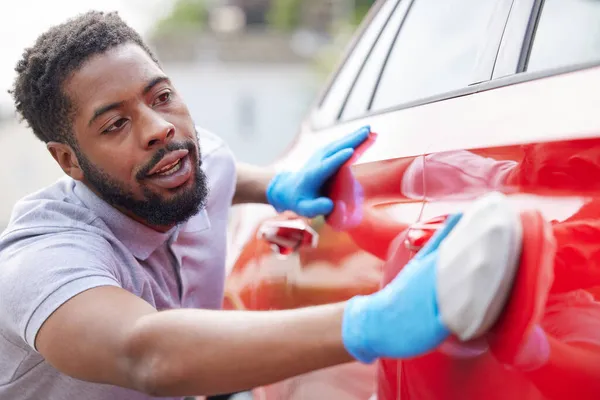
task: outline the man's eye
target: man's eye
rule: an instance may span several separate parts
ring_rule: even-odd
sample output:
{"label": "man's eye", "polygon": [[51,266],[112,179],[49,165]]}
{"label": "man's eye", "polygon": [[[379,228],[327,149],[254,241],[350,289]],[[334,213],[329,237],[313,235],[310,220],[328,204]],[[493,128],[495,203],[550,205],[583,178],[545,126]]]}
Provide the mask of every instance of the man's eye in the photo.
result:
{"label": "man's eye", "polygon": [[103,131],[103,133],[107,133],[114,132],[120,129],[126,125],[128,121],[126,118],[121,118],[114,123],[110,125],[107,129]]}
{"label": "man's eye", "polygon": [[153,106],[160,105],[168,102],[171,98],[171,92],[164,92],[158,96],[154,102]]}

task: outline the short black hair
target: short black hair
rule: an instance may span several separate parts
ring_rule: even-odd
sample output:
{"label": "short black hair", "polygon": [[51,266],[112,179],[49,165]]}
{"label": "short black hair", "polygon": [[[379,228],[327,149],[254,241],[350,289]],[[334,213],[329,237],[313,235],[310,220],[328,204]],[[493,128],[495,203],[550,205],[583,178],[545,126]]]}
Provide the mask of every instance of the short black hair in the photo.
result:
{"label": "short black hair", "polygon": [[112,48],[127,43],[133,43],[141,46],[158,65],[158,60],[136,31],[126,24],[116,12],[89,11],[52,28],[40,36],[32,47],[25,50],[22,58],[15,68],[17,75],[11,93],[14,98],[16,110],[28,124],[39,139],[45,142],[55,141],[77,146],[72,132],[73,106],[63,90],[64,82],[92,56],[103,53]]}

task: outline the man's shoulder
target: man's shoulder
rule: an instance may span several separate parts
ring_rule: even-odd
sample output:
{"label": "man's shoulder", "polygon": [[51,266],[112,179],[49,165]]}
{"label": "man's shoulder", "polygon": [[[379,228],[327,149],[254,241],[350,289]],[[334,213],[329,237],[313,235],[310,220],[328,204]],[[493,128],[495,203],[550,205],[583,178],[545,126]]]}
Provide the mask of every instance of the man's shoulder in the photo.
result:
{"label": "man's shoulder", "polygon": [[227,145],[225,141],[213,132],[200,126],[196,126],[196,129],[202,149],[203,155],[207,155],[222,148],[226,148],[227,150]]}
{"label": "man's shoulder", "polygon": [[11,282],[14,276],[25,276],[41,274],[41,266],[58,265],[61,270],[71,263],[82,268],[88,265],[111,267],[113,259],[111,245],[96,215],[82,203],[72,191],[74,183],[67,179],[61,179],[57,183],[25,197],[18,201],[13,210],[12,216],[7,228],[0,235],[0,283]]}
{"label": "man's shoulder", "polygon": [[216,134],[200,127],[196,127],[198,133],[203,162],[234,162],[234,156],[226,142]]}
{"label": "man's shoulder", "polygon": [[[236,178],[235,165],[235,158],[231,150],[224,140],[215,134],[207,130],[197,127],[202,155],[202,167],[209,179],[210,191],[214,194],[217,189],[215,186],[225,185],[227,182],[234,183]],[[224,192],[229,192],[229,189]]]}
{"label": "man's shoulder", "polygon": [[70,178],[66,177],[49,186],[22,198],[14,205],[9,224],[0,237],[3,242],[7,236],[14,236],[15,234],[40,235],[56,233],[67,230],[89,230],[97,216],[78,199],[74,192],[75,182]]}

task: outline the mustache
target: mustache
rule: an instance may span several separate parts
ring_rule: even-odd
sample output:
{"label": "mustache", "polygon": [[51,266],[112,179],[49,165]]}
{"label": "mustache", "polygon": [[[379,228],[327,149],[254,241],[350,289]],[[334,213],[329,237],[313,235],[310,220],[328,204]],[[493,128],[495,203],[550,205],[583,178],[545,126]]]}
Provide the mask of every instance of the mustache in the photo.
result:
{"label": "mustache", "polygon": [[169,142],[165,147],[161,148],[156,152],[148,163],[137,172],[136,177],[137,180],[141,180],[147,177],[148,173],[167,155],[171,152],[179,150],[188,150],[190,154],[196,157],[199,163],[201,162],[200,159],[199,154],[197,154],[197,149],[193,141],[185,141],[183,142]]}

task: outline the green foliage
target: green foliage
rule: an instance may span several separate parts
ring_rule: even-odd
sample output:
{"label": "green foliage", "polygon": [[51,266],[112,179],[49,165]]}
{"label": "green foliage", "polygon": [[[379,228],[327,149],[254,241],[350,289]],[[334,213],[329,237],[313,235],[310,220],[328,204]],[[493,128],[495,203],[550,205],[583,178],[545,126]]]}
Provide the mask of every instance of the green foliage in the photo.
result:
{"label": "green foliage", "polygon": [[315,58],[314,65],[317,73],[320,78],[324,80],[328,77],[343,55],[347,45],[358,26],[362,21],[375,1],[373,0],[354,0],[354,11],[349,19],[334,22],[332,28],[332,32],[334,40],[327,46],[321,49]]}
{"label": "green foliage", "polygon": [[298,27],[300,23],[300,19],[302,3],[302,0],[273,0],[269,11],[267,15],[267,20],[270,26],[278,30],[287,32],[292,31]]}
{"label": "green foliage", "polygon": [[[312,1],[292,0],[272,0],[269,12],[268,11],[267,20],[270,26],[276,29],[287,32],[292,31],[297,28],[302,23],[301,19],[303,7],[311,7]],[[353,0],[354,9],[349,16],[349,20],[345,22],[353,26],[358,25],[373,4],[375,0]],[[340,21],[331,21],[335,23],[340,23]]]}
{"label": "green foliage", "polygon": [[364,18],[368,12],[371,6],[374,4],[375,0],[355,0],[355,7],[354,11],[352,24],[356,26],[360,24],[360,23]]}
{"label": "green foliage", "polygon": [[204,0],[175,0],[175,4],[169,15],[158,21],[155,27],[155,33],[162,33],[191,28],[200,28],[204,27],[208,20],[208,10]]}

